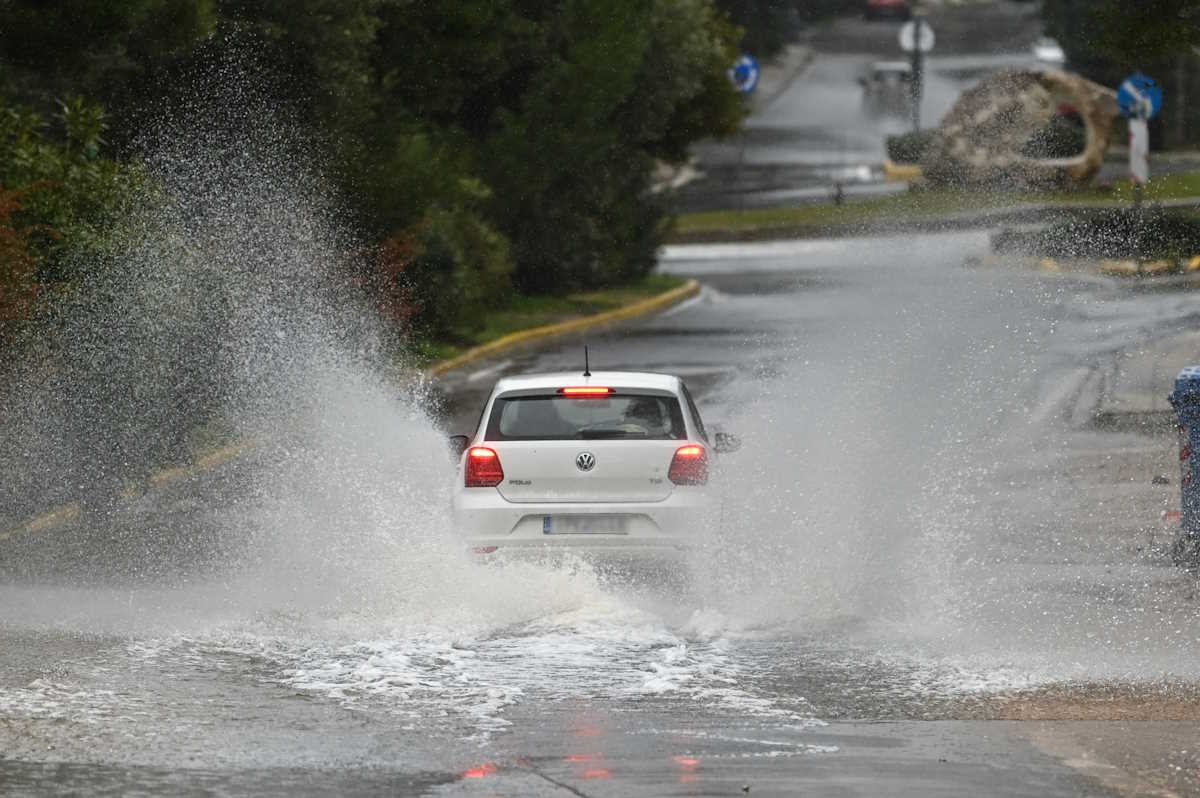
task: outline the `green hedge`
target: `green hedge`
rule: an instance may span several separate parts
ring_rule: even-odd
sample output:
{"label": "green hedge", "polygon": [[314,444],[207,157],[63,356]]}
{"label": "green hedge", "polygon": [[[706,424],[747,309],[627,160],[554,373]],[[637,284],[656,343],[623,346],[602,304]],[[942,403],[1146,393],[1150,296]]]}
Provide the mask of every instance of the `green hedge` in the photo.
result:
{"label": "green hedge", "polygon": [[929,143],[936,134],[936,130],[923,130],[886,137],[886,150],[889,159],[896,163],[909,164],[915,164],[919,163]]}

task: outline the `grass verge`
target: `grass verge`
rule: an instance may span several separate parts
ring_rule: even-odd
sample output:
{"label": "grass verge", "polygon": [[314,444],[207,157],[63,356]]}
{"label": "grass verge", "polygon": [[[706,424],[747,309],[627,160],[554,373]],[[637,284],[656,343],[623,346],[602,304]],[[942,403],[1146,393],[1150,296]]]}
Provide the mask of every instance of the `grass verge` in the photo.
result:
{"label": "grass verge", "polygon": [[[1074,191],[1017,193],[1011,192],[920,190],[890,196],[846,202],[840,205],[824,203],[785,208],[712,211],[680,215],[671,237],[675,242],[714,240],[724,236],[736,238],[786,234],[798,237],[827,234],[844,229],[856,230],[884,224],[892,225],[932,220],[946,215],[977,211],[1000,211],[1022,205],[1048,203],[1085,206],[1132,202],[1133,188],[1128,180],[1120,180],[1107,187],[1095,187]],[[1155,176],[1146,185],[1143,196],[1147,202],[1200,197],[1200,172]]]}
{"label": "grass verge", "polygon": [[483,326],[474,330],[457,331],[453,341],[425,341],[417,349],[421,366],[454,357],[469,349],[519,331],[588,316],[620,308],[632,303],[650,298],[683,285],[687,281],[682,278],[667,275],[653,274],[634,282],[610,288],[569,294],[560,297],[546,296],[517,296],[507,305],[488,314]]}

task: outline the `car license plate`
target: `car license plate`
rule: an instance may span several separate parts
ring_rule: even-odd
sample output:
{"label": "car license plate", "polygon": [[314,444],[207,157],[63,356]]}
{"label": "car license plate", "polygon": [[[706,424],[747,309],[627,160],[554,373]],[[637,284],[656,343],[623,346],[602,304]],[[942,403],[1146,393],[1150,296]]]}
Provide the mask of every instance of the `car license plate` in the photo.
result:
{"label": "car license plate", "polygon": [[619,534],[623,535],[628,533],[628,519],[622,516],[588,515],[579,515],[575,516],[543,516],[543,534]]}

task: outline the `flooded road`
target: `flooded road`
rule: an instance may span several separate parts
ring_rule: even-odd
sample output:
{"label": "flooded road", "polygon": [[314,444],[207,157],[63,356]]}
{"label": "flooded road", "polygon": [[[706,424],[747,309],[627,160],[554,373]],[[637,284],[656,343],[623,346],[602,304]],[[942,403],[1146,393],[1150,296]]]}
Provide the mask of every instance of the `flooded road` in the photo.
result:
{"label": "flooded road", "polygon": [[[1175,466],[1171,428],[1138,433],[1094,427],[1081,373],[1103,367],[1128,343],[1192,321],[1186,292],[1142,290],[1110,281],[968,265],[988,244],[982,233],[666,249],[661,269],[701,279],[701,297],[648,320],[588,337],[593,367],[673,370],[691,385],[708,423],[743,435],[745,449],[721,461],[724,524],[697,538],[688,590],[612,582],[586,567],[482,566],[459,547],[446,517],[452,470],[425,404],[351,369],[307,373],[307,400],[247,455],[124,501],[102,526],[81,517],[5,542],[0,607],[0,791],[12,795],[200,791],[212,794],[655,795],[797,795],[1106,795],[1159,783],[1130,765],[1124,782],[1085,766],[1070,724],[1100,720],[1114,736],[1157,733],[1167,742],[1144,762],[1185,793],[1200,645],[1193,579],[1170,566],[1158,513],[1177,506],[1177,484],[1155,485],[1150,478]],[[442,427],[466,432],[493,380],[501,374],[579,366],[582,341],[566,340],[447,375]],[[1164,696],[1182,725],[1165,729]]]}

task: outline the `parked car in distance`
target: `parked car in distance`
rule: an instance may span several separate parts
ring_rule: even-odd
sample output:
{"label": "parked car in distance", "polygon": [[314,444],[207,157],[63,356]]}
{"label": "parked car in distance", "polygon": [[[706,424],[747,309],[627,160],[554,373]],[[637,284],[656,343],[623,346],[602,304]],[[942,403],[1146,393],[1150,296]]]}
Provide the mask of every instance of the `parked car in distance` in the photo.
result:
{"label": "parked car in distance", "polygon": [[864,110],[870,115],[906,115],[911,107],[912,77],[912,67],[907,61],[876,61],[871,64],[866,74],[858,79],[863,91],[862,102]]}
{"label": "parked car in distance", "polygon": [[1035,59],[1047,65],[1058,66],[1065,64],[1066,58],[1065,53],[1056,39],[1049,37],[1040,37],[1031,48]]}
{"label": "parked car in distance", "polygon": [[909,19],[912,14],[911,0],[866,0],[864,15],[867,19],[890,18],[905,20]]}

